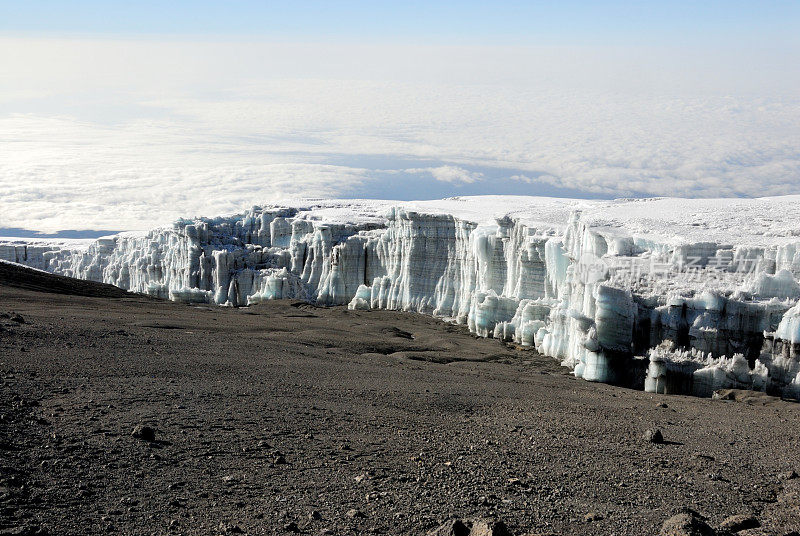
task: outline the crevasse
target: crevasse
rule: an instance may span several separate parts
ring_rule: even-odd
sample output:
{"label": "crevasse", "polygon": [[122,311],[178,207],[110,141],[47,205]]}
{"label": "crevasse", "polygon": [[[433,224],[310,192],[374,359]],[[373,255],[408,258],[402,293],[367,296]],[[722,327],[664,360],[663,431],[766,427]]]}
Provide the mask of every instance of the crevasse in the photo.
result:
{"label": "crevasse", "polygon": [[707,240],[648,232],[646,218],[601,219],[594,205],[546,206],[538,220],[512,212],[480,219],[471,199],[471,212],[348,202],[252,209],[240,215],[177,221],[173,226],[142,233],[125,233],[80,245],[0,240],[0,258],[69,276],[108,283],[133,291],[184,302],[245,306],[272,299],[295,298],[359,309],[391,309],[420,312],[467,325],[473,333],[533,348],[560,361],[584,379],[637,386],[653,392],[707,395],[723,387],[753,388],[793,397],[800,396],[800,284],[800,239],[790,238],[733,241]]}

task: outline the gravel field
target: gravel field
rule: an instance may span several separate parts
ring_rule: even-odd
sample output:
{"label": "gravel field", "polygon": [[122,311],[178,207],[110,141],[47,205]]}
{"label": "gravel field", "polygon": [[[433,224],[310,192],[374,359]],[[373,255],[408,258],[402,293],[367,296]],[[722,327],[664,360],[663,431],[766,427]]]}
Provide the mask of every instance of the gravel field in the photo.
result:
{"label": "gravel field", "polygon": [[[362,312],[283,301],[242,309],[176,304],[128,294],[112,287],[48,276],[4,265],[0,277],[0,534],[82,535],[87,534],[425,534],[453,518],[501,520],[512,534],[657,535],[666,519],[685,507],[701,513],[714,528],[731,515],[753,516],[762,527],[738,534],[784,535],[800,529],[800,431],[800,405],[762,396],[721,400],[661,396],[574,379],[548,357],[470,335],[466,329],[420,315],[386,311]],[[645,439],[646,430],[661,431],[661,443]]]}

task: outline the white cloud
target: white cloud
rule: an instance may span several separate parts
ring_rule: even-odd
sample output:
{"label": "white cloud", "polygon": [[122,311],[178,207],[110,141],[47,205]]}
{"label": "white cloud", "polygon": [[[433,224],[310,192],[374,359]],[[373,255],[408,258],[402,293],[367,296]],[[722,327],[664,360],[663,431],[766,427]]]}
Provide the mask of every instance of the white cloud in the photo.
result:
{"label": "white cloud", "polygon": [[256,204],[297,196],[332,197],[349,187],[356,187],[366,179],[368,170],[282,158],[276,155],[260,158],[245,151],[226,150],[224,140],[203,139],[193,139],[171,125],[151,124],[127,125],[123,128],[80,123],[68,119],[27,117],[0,119],[0,144],[10,149],[0,157],[0,227],[20,227],[50,232],[62,229],[145,229],[170,222],[181,216],[213,215],[237,211]]}
{"label": "white cloud", "polygon": [[470,184],[482,180],[484,173],[469,171],[461,167],[448,165],[424,168],[412,168],[403,170],[408,173],[419,174],[428,174],[438,181],[455,184],[463,183],[464,184]]}
{"label": "white cloud", "polygon": [[578,50],[421,47],[348,47],[195,43],[109,42],[0,39],[0,56],[9,59],[0,75],[0,225],[50,231],[67,228],[142,229],[184,216],[232,211],[285,196],[387,195],[382,173],[415,175],[404,195],[409,198],[429,196],[420,180],[461,193],[472,187],[489,193],[499,177],[533,195],[555,188],[611,197],[638,195],[751,196],[800,193],[800,67],[795,63],[746,56],[744,69],[733,57],[654,52],[642,58],[625,53]]}

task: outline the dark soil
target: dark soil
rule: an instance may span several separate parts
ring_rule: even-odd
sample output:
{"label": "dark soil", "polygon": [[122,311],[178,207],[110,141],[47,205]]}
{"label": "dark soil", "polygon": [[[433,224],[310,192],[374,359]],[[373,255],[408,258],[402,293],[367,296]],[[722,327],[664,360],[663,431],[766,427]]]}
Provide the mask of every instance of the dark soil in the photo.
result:
{"label": "dark soil", "polygon": [[[124,294],[116,288],[11,270],[0,266],[0,534],[278,534],[298,530],[308,534],[423,534],[450,518],[493,518],[503,520],[514,534],[537,533],[619,535],[657,534],[664,520],[684,506],[708,516],[711,526],[734,514],[753,514],[766,535],[800,529],[800,459],[800,405],[764,397],[739,401],[660,396],[574,379],[549,358],[469,335],[465,329],[419,315],[396,312],[358,312],[285,301],[243,309],[188,306]],[[664,441],[652,443],[643,437],[647,429],[660,429]]]}

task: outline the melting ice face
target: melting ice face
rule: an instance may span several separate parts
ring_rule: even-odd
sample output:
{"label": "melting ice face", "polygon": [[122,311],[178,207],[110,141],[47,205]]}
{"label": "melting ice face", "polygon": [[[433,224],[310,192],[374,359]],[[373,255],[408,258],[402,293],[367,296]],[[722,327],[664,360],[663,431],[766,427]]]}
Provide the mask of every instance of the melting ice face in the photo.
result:
{"label": "melting ice face", "polygon": [[607,279],[609,271],[609,264],[601,257],[591,252],[588,252],[580,257],[574,264],[574,271],[577,279],[584,284],[593,284],[598,283]]}
{"label": "melting ice face", "polygon": [[82,243],[0,242],[0,258],[62,274],[94,280],[174,300],[244,306],[276,298],[301,298],[329,305],[414,311],[464,323],[476,334],[515,342],[554,357],[584,379],[638,386],[654,392],[707,394],[724,387],[756,388],[794,397],[800,396],[800,241],[796,232],[798,197],[745,200],[629,200],[612,202],[503,196],[453,198],[434,202],[300,201],[281,207],[256,207],[240,215],[186,220],[145,233],[129,233]]}

